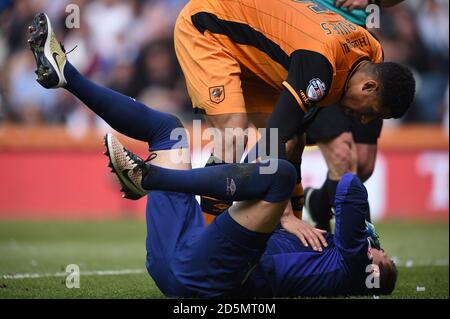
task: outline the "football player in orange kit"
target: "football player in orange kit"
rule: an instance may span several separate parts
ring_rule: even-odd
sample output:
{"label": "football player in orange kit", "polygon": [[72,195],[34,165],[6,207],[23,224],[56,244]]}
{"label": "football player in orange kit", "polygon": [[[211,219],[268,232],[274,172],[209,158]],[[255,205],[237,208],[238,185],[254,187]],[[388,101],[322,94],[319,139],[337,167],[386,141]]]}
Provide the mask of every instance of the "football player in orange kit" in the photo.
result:
{"label": "football player in orange kit", "polygon": [[[224,132],[226,128],[247,128],[251,121],[256,127],[278,128],[277,158],[286,158],[286,142],[304,132],[309,121],[317,108],[339,103],[350,115],[365,123],[375,119],[401,117],[409,107],[415,94],[415,82],[411,73],[407,68],[395,63],[383,63],[383,52],[380,44],[367,30],[348,21],[339,15],[311,1],[301,0],[191,0],[180,14],[175,27],[175,47],[178,59],[185,75],[187,87],[195,109],[205,114],[209,123]],[[229,139],[222,152],[214,152],[222,155],[234,152],[234,139]],[[300,182],[300,158],[297,158],[298,178]],[[235,154],[233,160],[238,161],[241,154]],[[265,138],[269,141],[269,129]]]}
{"label": "football player in orange kit", "polygon": [[[318,146],[328,166],[328,171],[325,181],[320,188],[316,189],[309,187],[305,188],[304,209],[318,229],[331,230],[330,222],[333,216],[334,200],[337,184],[344,174],[350,172],[357,175],[364,182],[370,178],[374,170],[378,148],[378,140],[381,135],[383,120],[378,119],[365,124],[346,115],[343,108],[338,104],[334,104],[320,110],[313,122],[306,131],[306,138],[307,144],[314,144]],[[349,21],[365,28],[373,23],[375,12],[374,3],[380,7],[391,7],[404,0],[312,0],[317,4],[337,13]],[[371,218],[369,209],[366,219],[370,222]],[[378,12],[382,12],[380,8]]]}

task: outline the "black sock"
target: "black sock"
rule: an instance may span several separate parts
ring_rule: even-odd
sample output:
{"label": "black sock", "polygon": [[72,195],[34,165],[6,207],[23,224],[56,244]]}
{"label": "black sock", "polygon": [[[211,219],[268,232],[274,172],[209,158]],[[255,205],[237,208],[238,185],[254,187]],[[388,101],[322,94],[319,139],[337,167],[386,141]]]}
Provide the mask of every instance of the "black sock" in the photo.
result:
{"label": "black sock", "polygon": [[332,217],[332,212],[331,208],[334,207],[334,200],[338,183],[338,181],[329,180],[328,176],[321,188],[313,191],[310,198],[309,203],[310,213],[312,218],[317,224],[317,228],[323,229],[329,231],[330,229],[330,221]]}
{"label": "black sock", "polygon": [[331,180],[327,177],[326,181],[325,182],[327,190],[328,200],[329,205],[330,209],[335,207],[335,199],[337,186],[339,182],[340,181],[335,181]]}
{"label": "black sock", "polygon": [[301,182],[301,159],[299,160],[289,160],[289,162],[293,165],[296,170],[296,182],[299,183]]}

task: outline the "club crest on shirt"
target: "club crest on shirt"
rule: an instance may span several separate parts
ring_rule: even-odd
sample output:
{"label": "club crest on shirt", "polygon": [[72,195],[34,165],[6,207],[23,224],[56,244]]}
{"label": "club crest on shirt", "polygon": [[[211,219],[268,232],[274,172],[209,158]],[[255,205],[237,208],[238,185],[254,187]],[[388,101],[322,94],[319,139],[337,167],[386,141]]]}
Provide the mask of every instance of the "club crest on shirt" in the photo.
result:
{"label": "club crest on shirt", "polygon": [[210,100],[215,103],[221,103],[225,98],[225,90],[224,86],[215,86],[217,87],[212,87],[209,89],[210,93]]}
{"label": "club crest on shirt", "polygon": [[324,82],[320,79],[319,78],[315,78],[311,80],[309,85],[307,89],[307,95],[310,100],[314,102],[320,101],[325,95],[326,90],[326,86]]}

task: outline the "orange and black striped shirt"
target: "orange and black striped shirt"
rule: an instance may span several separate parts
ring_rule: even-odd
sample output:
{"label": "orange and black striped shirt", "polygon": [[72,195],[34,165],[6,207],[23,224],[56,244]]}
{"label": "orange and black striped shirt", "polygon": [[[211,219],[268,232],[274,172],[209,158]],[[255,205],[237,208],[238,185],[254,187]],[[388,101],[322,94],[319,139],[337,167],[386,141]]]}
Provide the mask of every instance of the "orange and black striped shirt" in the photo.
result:
{"label": "orange and black striped shirt", "polygon": [[270,85],[279,90],[286,89],[291,93],[300,107],[305,113],[312,105],[325,106],[338,102],[341,98],[348,78],[355,66],[364,59],[376,63],[382,62],[383,56],[381,45],[367,30],[348,21],[339,15],[311,1],[303,0],[190,0],[190,13],[193,25],[202,33],[209,32],[222,45],[232,52],[237,61]]}

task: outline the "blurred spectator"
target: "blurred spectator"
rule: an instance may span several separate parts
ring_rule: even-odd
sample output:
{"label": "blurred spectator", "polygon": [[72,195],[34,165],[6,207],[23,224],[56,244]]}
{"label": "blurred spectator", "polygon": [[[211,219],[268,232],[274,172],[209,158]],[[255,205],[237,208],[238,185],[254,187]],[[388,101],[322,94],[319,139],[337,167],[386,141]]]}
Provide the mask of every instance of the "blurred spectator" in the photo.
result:
{"label": "blurred spectator", "polygon": [[402,122],[415,122],[435,124],[441,124],[444,114],[443,104],[448,83],[448,50],[449,22],[448,1],[432,0],[423,1],[407,0],[400,5],[384,10],[382,14],[381,29],[374,31],[381,41],[385,54],[385,60],[399,62],[409,65],[415,73],[417,82],[417,93],[414,105]]}
{"label": "blurred spectator", "polygon": [[450,114],[449,95],[450,88],[448,85],[447,88],[445,95],[444,106],[444,110],[443,125],[444,129],[448,136],[449,134],[450,136],[450,129],[449,124],[450,118],[449,120]]}
{"label": "blurred spectator", "polygon": [[427,50],[429,64],[427,69],[423,70],[422,81],[422,89],[417,96],[417,100],[421,111],[419,117],[422,121],[434,123],[439,123],[445,111],[443,107],[444,103],[446,89],[448,85],[449,49],[449,2],[441,0],[429,0],[427,1],[422,1],[422,5],[420,8],[420,13],[417,17],[417,22],[419,34]]}
{"label": "blurred spectator", "polygon": [[45,92],[35,80],[33,57],[28,52],[20,51],[11,58],[9,62],[9,68],[15,72],[9,72],[9,77],[8,81],[10,85],[9,89],[10,93],[10,102],[14,107],[14,112],[17,112],[17,119],[22,122],[32,124],[42,122],[56,122],[61,120],[57,118],[57,112],[55,112],[57,99],[56,91]]}
{"label": "blurred spectator", "polygon": [[[80,106],[80,102],[62,90],[51,91],[41,88],[35,81],[33,58],[28,48],[26,40],[28,36],[27,27],[35,13],[42,11],[47,12],[52,20],[56,32],[68,51],[76,47],[69,60],[84,74],[88,77],[156,108],[178,114],[188,120],[192,112],[181,71],[176,60],[173,47],[173,29],[178,13],[188,0],[132,0],[128,1],[114,0],[0,0],[0,122],[37,123],[54,123],[65,124],[73,136],[80,136],[91,126],[103,131],[105,124],[89,111]],[[418,81],[418,92],[414,107],[405,119],[398,122],[443,123],[448,115],[448,93],[449,5],[447,0],[406,0],[400,5],[382,11],[381,29],[373,30],[382,42],[387,60],[393,60],[407,64],[414,70]],[[66,28],[67,15],[66,6],[70,4],[78,5],[80,9],[80,28]]]}
{"label": "blurred spectator", "polygon": [[135,17],[131,3],[133,1],[107,0],[90,1],[84,9],[82,15],[89,27],[91,44],[95,52],[108,63],[114,63],[120,55],[127,55],[124,51],[126,47],[122,37],[125,36],[126,30]]}
{"label": "blurred spectator", "polygon": [[145,46],[142,50],[136,64],[137,68],[134,80],[135,89],[139,92],[149,86],[160,86],[168,88],[174,88],[180,77],[180,71],[177,67],[177,62],[173,47],[173,40],[170,38],[152,42]]}

